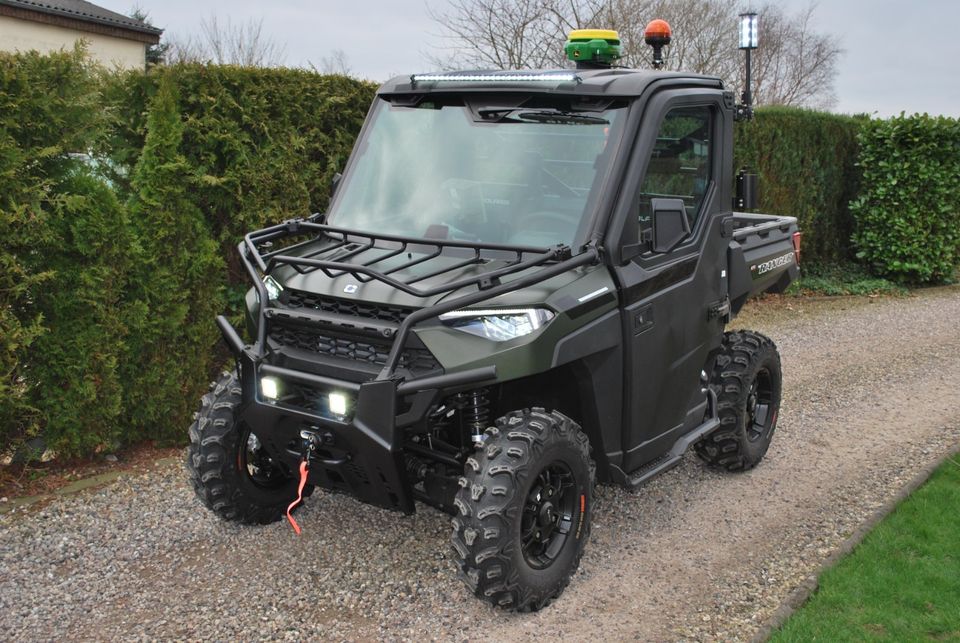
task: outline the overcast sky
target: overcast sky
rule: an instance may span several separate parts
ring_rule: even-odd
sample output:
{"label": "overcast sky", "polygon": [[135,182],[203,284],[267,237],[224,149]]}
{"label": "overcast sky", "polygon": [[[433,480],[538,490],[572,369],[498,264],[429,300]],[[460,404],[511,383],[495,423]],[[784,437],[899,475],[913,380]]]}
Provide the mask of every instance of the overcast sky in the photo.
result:
{"label": "overcast sky", "polygon": [[[820,0],[815,15],[817,25],[840,39],[846,52],[840,62],[836,86],[838,101],[835,111],[850,113],[866,112],[886,116],[907,112],[926,112],[960,117],[960,39],[955,32],[960,21],[960,3],[955,0]],[[263,19],[263,34],[285,46],[285,65],[322,67],[322,61],[338,49],[345,51],[352,74],[382,82],[394,75],[428,70],[430,65],[422,59],[422,53],[438,43],[438,26],[430,20],[425,0],[356,0],[347,2],[327,0],[91,0],[97,4],[127,14],[135,3],[149,14],[152,22],[174,38],[199,32],[199,18],[215,14],[220,21],[229,18],[235,22]],[[809,0],[780,0],[787,7],[796,10],[806,6]],[[430,6],[442,9],[445,3],[441,0],[429,0]]]}

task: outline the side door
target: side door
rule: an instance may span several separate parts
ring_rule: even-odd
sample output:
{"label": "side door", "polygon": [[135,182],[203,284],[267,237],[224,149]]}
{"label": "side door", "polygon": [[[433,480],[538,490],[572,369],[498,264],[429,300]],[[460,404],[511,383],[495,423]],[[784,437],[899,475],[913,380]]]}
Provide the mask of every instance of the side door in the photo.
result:
{"label": "side door", "polygon": [[[721,215],[729,211],[722,199],[730,192],[721,185],[724,174],[724,145],[729,144],[721,91],[687,89],[661,92],[650,99],[642,120],[630,170],[636,175],[625,196],[629,201],[627,217],[636,217],[637,224],[625,227],[637,239],[624,239],[622,243],[640,243],[640,254],[616,270],[623,302],[625,427],[623,437],[623,471],[630,472],[666,453],[678,438],[702,423],[707,407],[701,375],[711,352],[719,345],[724,323],[714,312],[726,294],[724,263],[726,243],[721,234]],[[653,202],[664,199],[681,200],[690,229],[674,248],[656,252],[651,240]]]}

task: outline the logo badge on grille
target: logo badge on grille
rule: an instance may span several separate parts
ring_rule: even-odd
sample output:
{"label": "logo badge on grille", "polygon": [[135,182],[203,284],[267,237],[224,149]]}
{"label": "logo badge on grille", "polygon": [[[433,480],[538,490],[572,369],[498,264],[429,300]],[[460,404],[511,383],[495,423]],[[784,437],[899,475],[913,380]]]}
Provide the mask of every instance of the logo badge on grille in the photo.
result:
{"label": "logo badge on grille", "polygon": [[355,294],[358,290],[358,285],[354,284],[349,284],[344,288],[343,292],[347,294]]}

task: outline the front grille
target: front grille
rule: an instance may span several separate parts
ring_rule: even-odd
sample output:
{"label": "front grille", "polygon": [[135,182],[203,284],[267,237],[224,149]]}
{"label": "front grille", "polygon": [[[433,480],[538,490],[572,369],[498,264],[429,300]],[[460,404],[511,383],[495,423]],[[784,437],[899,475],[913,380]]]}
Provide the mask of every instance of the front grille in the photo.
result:
{"label": "front grille", "polygon": [[[367,337],[359,338],[326,330],[310,329],[274,324],[269,331],[270,338],[284,346],[296,348],[325,356],[338,358],[380,366],[385,365],[391,346],[390,340],[380,341]],[[435,358],[428,350],[408,347],[401,354],[399,367],[407,369],[416,374],[421,374],[440,369],[440,365]]]}
{"label": "front grille", "polygon": [[414,310],[404,307],[336,299],[296,290],[285,290],[281,300],[289,308],[300,308],[347,316],[371,319],[399,324]]}

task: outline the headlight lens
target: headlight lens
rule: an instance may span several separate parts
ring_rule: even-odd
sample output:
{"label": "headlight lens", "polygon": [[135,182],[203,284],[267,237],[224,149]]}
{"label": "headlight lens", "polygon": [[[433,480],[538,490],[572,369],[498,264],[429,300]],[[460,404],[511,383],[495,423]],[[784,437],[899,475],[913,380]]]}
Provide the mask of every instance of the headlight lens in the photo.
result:
{"label": "headlight lens", "polygon": [[525,336],[541,328],[556,316],[552,311],[540,308],[519,308],[515,309],[467,310],[460,310],[442,314],[439,319],[446,325],[468,333],[494,341],[506,341]]}
{"label": "headlight lens", "polygon": [[271,301],[279,299],[280,295],[283,290],[282,286],[271,276],[267,275],[263,280],[265,287],[267,291],[269,300]]}

